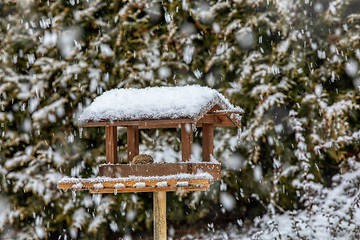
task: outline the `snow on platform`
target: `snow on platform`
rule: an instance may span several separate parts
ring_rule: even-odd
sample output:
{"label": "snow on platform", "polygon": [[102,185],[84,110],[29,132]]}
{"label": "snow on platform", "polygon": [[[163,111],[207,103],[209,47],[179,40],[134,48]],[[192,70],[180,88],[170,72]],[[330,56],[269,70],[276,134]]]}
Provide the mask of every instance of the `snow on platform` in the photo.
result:
{"label": "snow on platform", "polygon": [[65,190],[70,189],[74,191],[81,190],[89,190],[93,193],[110,193],[133,192],[145,192],[168,191],[208,191],[214,180],[212,176],[208,173],[186,174],[180,174],[161,176],[144,177],[138,176],[131,176],[124,178],[97,177],[93,178],[85,178],[87,179],[65,177],[59,181],[58,188]]}

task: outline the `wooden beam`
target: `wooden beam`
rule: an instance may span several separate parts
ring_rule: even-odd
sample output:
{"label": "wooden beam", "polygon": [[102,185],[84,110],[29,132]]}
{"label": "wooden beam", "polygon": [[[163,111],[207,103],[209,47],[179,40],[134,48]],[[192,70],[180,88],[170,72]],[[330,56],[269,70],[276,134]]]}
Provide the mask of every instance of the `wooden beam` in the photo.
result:
{"label": "wooden beam", "polygon": [[227,127],[225,126],[231,126],[236,127],[237,125],[233,122],[231,120],[227,115],[217,115],[218,119],[220,119],[221,123],[221,126]]}
{"label": "wooden beam", "polygon": [[[70,189],[80,183],[81,183],[81,190],[91,189],[95,189],[94,185],[101,183],[102,187],[99,189],[108,188],[120,189],[127,188],[136,188],[136,184],[141,182],[144,187],[149,187],[156,188],[160,189],[170,187],[170,188],[179,187],[189,187],[200,186],[202,185],[207,186],[213,183],[213,181],[207,178],[187,179],[165,179],[167,180],[159,179],[141,179],[137,180],[131,179],[112,179],[95,181],[93,180],[89,181],[87,178],[81,179],[81,178],[76,182],[58,182],[58,188],[65,189]],[[185,182],[188,184],[182,186],[178,183],[183,183]],[[124,186],[122,187],[116,186],[117,184]],[[76,190],[79,188],[75,188],[72,190]],[[161,183],[167,183],[164,185]],[[137,187],[140,188],[142,187]]]}
{"label": "wooden beam", "polygon": [[178,128],[181,124],[186,123],[191,123],[193,119],[187,118],[183,118],[185,119],[152,119],[128,121],[116,120],[111,121],[109,120],[97,121],[93,121],[82,123],[80,123],[80,127],[90,127],[113,126],[120,126],[124,127],[129,126],[140,126],[138,127],[142,129],[163,128]]}
{"label": "wooden beam", "polygon": [[201,186],[180,187],[175,187],[171,186],[163,188],[156,188],[150,187],[152,188],[147,187],[143,188],[127,188],[129,187],[117,189],[112,188],[96,189],[77,189],[80,190],[90,190],[92,194],[93,193],[111,193],[115,194],[120,193],[141,192],[162,192],[167,191],[165,192],[172,191],[209,191],[210,189],[210,185],[205,186],[201,185]]}
{"label": "wooden beam", "polygon": [[244,112],[245,111],[241,111],[225,110],[216,110],[212,112],[207,113],[209,114],[216,115],[221,115],[236,114],[243,114]]}
{"label": "wooden beam", "polygon": [[117,155],[117,127],[115,126],[106,126],[105,128],[106,140],[105,138],[106,144],[106,163],[110,163],[115,164],[118,162]]}
{"label": "wooden beam", "polygon": [[127,151],[128,163],[130,163],[135,156],[139,154],[139,126],[133,125],[135,126],[127,126]]}
{"label": "wooden beam", "polygon": [[[114,120],[115,121],[105,120],[101,121],[93,122],[80,123],[80,127],[91,127],[112,126],[126,127],[129,126],[137,126],[141,129],[167,128],[180,128],[181,124],[188,123],[190,124],[193,123],[193,119],[187,118],[182,119],[152,119],[128,121]],[[197,127],[202,127],[202,123],[207,123],[212,124],[216,127],[232,127],[241,125],[240,121],[236,121],[230,117],[231,113],[223,112],[210,112],[206,114],[196,123]]]}
{"label": "wooden beam", "polygon": [[214,124],[221,125],[222,122],[221,121],[216,115],[210,114],[205,114],[203,118],[198,121],[198,123],[207,124],[205,123],[210,124]]}
{"label": "wooden beam", "polygon": [[192,152],[193,138],[193,133],[191,125],[192,124],[181,124],[181,143],[182,157],[182,161],[185,162],[190,160]]}
{"label": "wooden beam", "polygon": [[241,123],[241,118],[235,117],[235,116],[231,114],[227,114],[229,115],[226,115],[231,122],[237,127],[240,128],[242,124]]}
{"label": "wooden beam", "polygon": [[202,163],[180,162],[182,163],[148,164],[118,164],[114,165],[108,164],[101,165],[99,168],[99,177],[105,177],[114,178],[136,176],[143,177],[160,176],[164,176],[175,175],[180,173],[191,174],[196,174],[200,172],[204,173],[208,173],[212,176],[214,181],[218,181],[221,180],[221,165],[214,163]]}
{"label": "wooden beam", "polygon": [[210,162],[210,158],[212,154],[213,155],[213,132],[213,125],[211,124],[203,124],[202,127],[202,145],[203,161],[206,162]]}
{"label": "wooden beam", "polygon": [[165,191],[162,191],[158,192],[154,192],[153,195],[153,201],[154,221],[154,239],[159,240],[167,240],[167,233],[166,212],[166,193]]}
{"label": "wooden beam", "polygon": [[139,192],[148,192],[171,191],[209,191],[210,186],[213,182],[211,179],[204,178],[200,179],[172,179],[162,180],[156,179],[146,180],[142,179],[138,180],[127,179],[113,179],[101,180],[97,181],[86,179],[78,179],[78,181],[69,182],[65,181],[61,181],[57,184],[59,189],[76,191],[89,190],[93,193],[114,193]]}

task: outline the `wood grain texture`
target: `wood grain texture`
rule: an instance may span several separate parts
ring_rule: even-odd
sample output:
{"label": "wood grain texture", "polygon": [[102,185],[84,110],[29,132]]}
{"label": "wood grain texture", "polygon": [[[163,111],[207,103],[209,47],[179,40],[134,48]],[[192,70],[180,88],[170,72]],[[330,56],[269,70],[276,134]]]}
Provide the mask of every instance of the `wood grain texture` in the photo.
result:
{"label": "wood grain texture", "polygon": [[92,121],[80,123],[80,127],[90,127],[113,126],[123,127],[132,126],[139,126],[139,129],[169,128],[180,128],[181,124],[186,124],[184,123],[192,124],[196,124],[199,128],[204,123],[209,123],[214,124],[215,127],[240,127],[241,125],[240,119],[237,118],[239,112],[212,112],[220,109],[215,107],[213,110],[205,114],[196,122],[192,118],[172,119],[153,119],[135,120],[131,121],[127,120],[112,120]]}
{"label": "wood grain texture", "polygon": [[202,139],[203,161],[206,162],[210,162],[211,155],[213,155],[213,125],[211,124],[203,124],[202,129]]}
{"label": "wood grain texture", "polygon": [[144,192],[162,192],[167,191],[165,192],[174,191],[184,192],[189,191],[209,191],[210,189],[208,185],[208,187],[200,186],[196,186],[194,187],[175,187],[155,188],[140,188],[142,189],[137,188],[133,188],[115,189],[111,188],[107,189],[105,188],[100,190],[82,189],[85,190],[90,190],[90,193],[110,193],[114,194],[123,193]]}
{"label": "wood grain texture", "polygon": [[154,192],[153,195],[153,199],[154,219],[154,239],[159,240],[167,240],[167,233],[166,212],[166,191],[161,191],[159,192]]}
{"label": "wood grain texture", "polygon": [[[173,179],[165,181],[161,180],[151,179],[153,180],[121,180],[95,181],[90,181],[86,179],[79,179],[79,181],[75,183],[61,182],[58,183],[58,188],[61,189],[66,190],[70,189],[74,191],[89,190],[93,193],[115,193],[138,192],[148,192],[171,191],[208,191],[213,181],[208,179]],[[81,183],[81,187],[78,187],[77,183]],[[101,187],[95,187],[99,185],[99,183]]]}
{"label": "wood grain texture", "polygon": [[134,125],[132,126],[128,126],[127,129],[127,152],[128,162],[130,163],[135,156],[139,154],[139,126]]}
{"label": "wood grain texture", "polygon": [[181,124],[181,145],[182,157],[182,161],[185,162],[190,160],[192,152],[193,140],[193,132],[191,126],[191,124]]}
{"label": "wood grain texture", "polygon": [[141,164],[133,165],[127,164],[105,165],[101,165],[99,168],[99,176],[102,177],[112,177],[110,178],[122,177],[137,176],[141,177],[162,176],[173,175],[181,173],[194,174],[201,172],[208,173],[213,177],[214,181],[221,181],[221,165],[212,163],[195,163],[183,162],[181,163],[153,164]]}
{"label": "wood grain texture", "polygon": [[117,127],[115,126],[107,126],[105,127],[106,143],[106,163],[116,164],[118,162],[117,151]]}
{"label": "wood grain texture", "polygon": [[176,128],[177,128],[183,123],[191,123],[192,119],[188,118],[185,118],[181,119],[153,119],[139,120],[129,121],[115,120],[111,121],[107,120],[99,121],[92,121],[81,123],[80,122],[80,127],[91,127],[112,126],[120,126],[124,127],[131,126],[139,126],[139,128],[145,128],[143,129],[150,128],[148,129],[155,128],[172,128],[168,126],[172,126]]}

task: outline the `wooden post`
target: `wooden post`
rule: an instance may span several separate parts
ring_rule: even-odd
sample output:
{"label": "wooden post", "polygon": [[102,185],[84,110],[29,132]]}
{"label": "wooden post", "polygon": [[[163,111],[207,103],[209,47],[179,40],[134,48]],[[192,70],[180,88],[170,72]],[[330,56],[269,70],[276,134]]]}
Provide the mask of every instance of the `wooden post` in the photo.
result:
{"label": "wooden post", "polygon": [[210,156],[213,155],[213,124],[203,124],[202,127],[202,142],[203,160],[205,162],[209,162],[210,160]]}
{"label": "wooden post", "polygon": [[115,126],[105,126],[106,142],[106,163],[116,164],[118,162],[117,155],[117,127]]}
{"label": "wooden post", "polygon": [[132,126],[128,125],[130,126],[127,126],[127,151],[128,163],[130,163],[135,156],[139,154],[139,126],[134,125]]}
{"label": "wooden post", "polygon": [[153,193],[154,223],[154,240],[166,240],[167,238],[167,233],[166,212],[166,192],[164,191],[158,191],[160,192],[155,192]]}
{"label": "wooden post", "polygon": [[191,124],[185,123],[186,124],[181,124],[181,141],[182,157],[182,161],[185,162],[190,160],[192,152],[193,136],[192,127],[191,129]]}

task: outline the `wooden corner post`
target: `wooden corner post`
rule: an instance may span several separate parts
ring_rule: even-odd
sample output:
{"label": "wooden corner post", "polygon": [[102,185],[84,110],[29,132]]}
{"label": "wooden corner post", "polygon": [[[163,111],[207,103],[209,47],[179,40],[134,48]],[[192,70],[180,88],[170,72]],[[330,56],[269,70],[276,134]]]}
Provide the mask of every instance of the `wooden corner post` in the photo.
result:
{"label": "wooden corner post", "polygon": [[203,124],[202,127],[202,142],[203,160],[205,162],[210,162],[210,158],[212,154],[213,155],[213,132],[213,124]]}
{"label": "wooden corner post", "polygon": [[106,144],[106,163],[116,164],[118,162],[117,155],[117,127],[115,126],[105,126]]}
{"label": "wooden corner post", "polygon": [[193,138],[193,133],[191,125],[192,124],[186,123],[182,124],[181,125],[181,143],[182,157],[182,161],[185,162],[190,160],[192,152]]}
{"label": "wooden corner post", "polygon": [[131,125],[129,126],[127,126],[127,151],[128,163],[130,163],[135,156],[139,154],[139,126]]}

